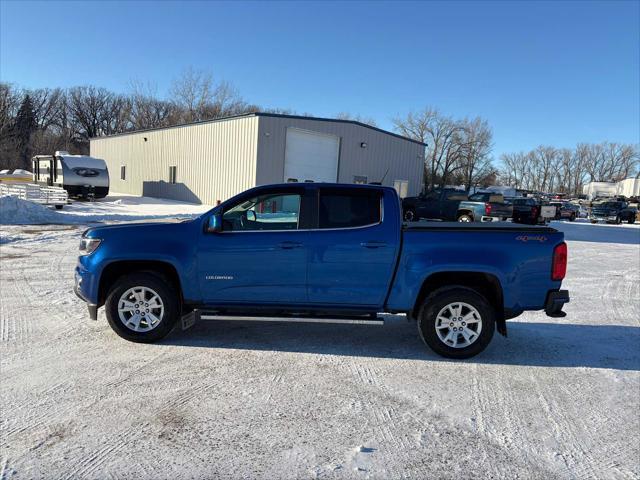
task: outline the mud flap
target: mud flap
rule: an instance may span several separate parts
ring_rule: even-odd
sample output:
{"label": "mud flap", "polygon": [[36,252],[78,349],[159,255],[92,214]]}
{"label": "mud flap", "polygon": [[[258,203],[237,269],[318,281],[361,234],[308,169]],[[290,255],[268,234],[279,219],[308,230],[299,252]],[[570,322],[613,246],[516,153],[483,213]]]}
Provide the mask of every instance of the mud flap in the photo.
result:
{"label": "mud flap", "polygon": [[190,328],[196,324],[200,319],[200,310],[195,309],[181,317],[181,329],[184,331]]}

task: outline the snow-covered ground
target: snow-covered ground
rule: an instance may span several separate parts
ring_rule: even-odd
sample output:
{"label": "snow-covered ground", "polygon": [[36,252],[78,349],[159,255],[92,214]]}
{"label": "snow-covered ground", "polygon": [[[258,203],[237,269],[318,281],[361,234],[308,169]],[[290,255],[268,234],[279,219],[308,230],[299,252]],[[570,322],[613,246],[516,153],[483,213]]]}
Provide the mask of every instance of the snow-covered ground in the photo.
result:
{"label": "snow-covered ground", "polygon": [[271,479],[328,478],[639,478],[640,466],[640,227],[557,222],[552,225],[565,231],[571,256],[565,284],[572,296],[565,319],[551,319],[540,313],[528,313],[510,322],[508,339],[497,336],[484,354],[466,361],[448,361],[424,348],[413,325],[402,316],[389,316],[385,327],[203,322],[187,332],[176,332],[159,345],[142,345],[125,342],[110,330],[101,310],[98,323],[87,319],[86,307],[72,292],[77,246],[85,225],[76,218],[107,221],[193,214],[209,208],[156,200],[121,197],[91,204],[76,203],[62,211],[74,221],[64,225],[1,226],[0,261],[0,478],[267,478]]}
{"label": "snow-covered ground", "polygon": [[156,198],[140,197],[124,194],[115,194],[94,202],[74,201],[61,210],[20,199],[16,197],[0,196],[0,225],[23,224],[83,224],[99,222],[115,222],[164,220],[179,217],[187,217],[202,214],[213,207],[206,205],[199,205]]}

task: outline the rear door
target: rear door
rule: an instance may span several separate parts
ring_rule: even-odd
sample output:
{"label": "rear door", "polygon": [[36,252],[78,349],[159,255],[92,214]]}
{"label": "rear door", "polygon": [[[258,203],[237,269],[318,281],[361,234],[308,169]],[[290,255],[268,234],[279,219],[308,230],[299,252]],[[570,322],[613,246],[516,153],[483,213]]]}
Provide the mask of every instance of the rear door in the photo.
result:
{"label": "rear door", "polygon": [[383,194],[388,197],[386,205],[392,205],[398,200],[391,192],[369,188],[320,187],[318,191],[318,217],[317,228],[309,235],[308,292],[309,302],[313,304],[327,304],[338,307],[350,306],[376,308],[383,304],[393,272],[399,243],[400,229],[399,207],[390,212],[383,209]]}
{"label": "rear door", "polygon": [[434,219],[439,218],[440,214],[440,191],[431,191],[420,198],[418,203],[416,207],[416,213],[419,218]]}
{"label": "rear door", "polygon": [[459,207],[461,201],[466,201],[468,197],[465,191],[451,190],[446,190],[444,193],[443,200],[441,203],[441,213],[440,218],[447,221],[453,221],[457,220],[457,214]]}

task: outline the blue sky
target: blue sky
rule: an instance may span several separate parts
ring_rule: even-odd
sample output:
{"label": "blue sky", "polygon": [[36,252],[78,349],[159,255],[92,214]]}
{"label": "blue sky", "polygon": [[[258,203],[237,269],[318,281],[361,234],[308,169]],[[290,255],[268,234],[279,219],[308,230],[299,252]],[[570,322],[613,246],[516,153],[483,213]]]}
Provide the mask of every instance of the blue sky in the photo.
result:
{"label": "blue sky", "polygon": [[481,116],[488,119],[494,130],[494,154],[529,149],[541,144],[570,147],[581,141],[640,142],[640,1],[573,2],[341,2],[235,3],[213,2],[90,2],[1,2],[0,13],[0,79],[30,88],[93,84],[126,93],[132,80],[153,82],[161,96],[166,94],[172,79],[188,66],[210,71],[218,78],[230,81],[247,101],[269,107],[280,107],[327,117],[345,111],[376,119],[380,127],[391,129],[391,118],[431,105],[454,117]]}

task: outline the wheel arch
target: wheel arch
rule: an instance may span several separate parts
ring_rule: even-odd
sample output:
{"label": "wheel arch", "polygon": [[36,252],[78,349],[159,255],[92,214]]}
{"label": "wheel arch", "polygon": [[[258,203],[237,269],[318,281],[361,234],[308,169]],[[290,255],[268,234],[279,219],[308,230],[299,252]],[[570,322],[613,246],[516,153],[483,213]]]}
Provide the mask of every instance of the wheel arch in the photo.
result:
{"label": "wheel arch", "polygon": [[442,271],[433,273],[423,281],[412,310],[410,313],[412,318],[417,318],[420,309],[422,304],[431,293],[444,287],[463,287],[471,289],[484,296],[494,309],[496,313],[496,328],[500,334],[506,336],[506,318],[504,308],[504,301],[502,285],[498,277],[490,273],[469,271]]}
{"label": "wheel arch", "polygon": [[182,304],[183,297],[181,281],[175,266],[168,262],[156,260],[118,260],[110,263],[104,267],[100,276],[98,295],[98,306],[103,305],[111,287],[117,279],[126,274],[146,272],[156,274],[171,284],[178,292],[180,304]]}
{"label": "wheel arch", "polygon": [[468,215],[473,219],[475,219],[475,214],[473,210],[472,209],[464,208],[466,209],[461,209],[457,211],[456,218],[457,219],[461,217],[463,215]]}

